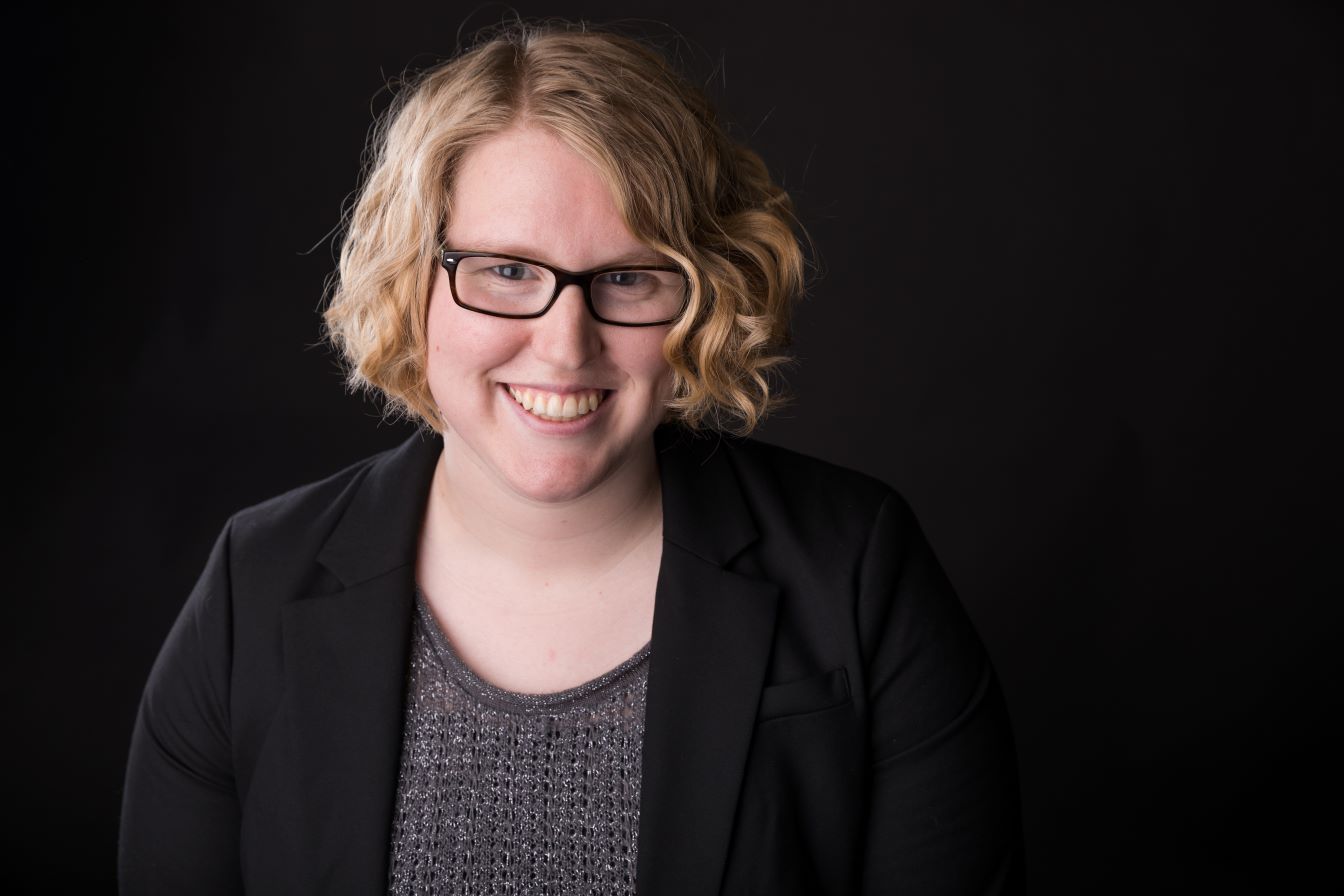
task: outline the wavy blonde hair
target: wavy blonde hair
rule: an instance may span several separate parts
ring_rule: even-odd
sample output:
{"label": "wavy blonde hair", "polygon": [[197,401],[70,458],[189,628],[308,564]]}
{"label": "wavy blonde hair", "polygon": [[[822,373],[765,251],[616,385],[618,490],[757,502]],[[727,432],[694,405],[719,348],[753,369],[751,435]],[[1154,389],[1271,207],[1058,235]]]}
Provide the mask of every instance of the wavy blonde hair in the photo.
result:
{"label": "wavy blonde hair", "polygon": [[427,381],[426,317],[440,238],[450,217],[453,178],[470,149],[520,122],[547,128],[599,170],[632,234],[685,268],[692,286],[688,311],[668,330],[663,353],[675,376],[669,417],[691,427],[750,432],[778,399],[773,374],[784,361],[791,304],[802,292],[804,263],[789,197],[771,178],[759,155],[729,139],[704,94],[681,79],[659,53],[622,35],[576,28],[517,26],[422,74],[403,91],[372,132],[368,172],[348,220],[339,266],[324,316],[328,335],[348,363],[350,386],[382,392],[389,408],[440,429],[441,424]]}

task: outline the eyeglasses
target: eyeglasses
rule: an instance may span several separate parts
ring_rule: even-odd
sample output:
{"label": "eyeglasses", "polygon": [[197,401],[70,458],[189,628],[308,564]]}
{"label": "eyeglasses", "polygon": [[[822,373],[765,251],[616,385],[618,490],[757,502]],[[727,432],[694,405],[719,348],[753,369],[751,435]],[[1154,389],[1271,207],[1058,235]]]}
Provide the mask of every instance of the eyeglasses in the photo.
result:
{"label": "eyeglasses", "polygon": [[535,260],[502,254],[442,249],[440,262],[448,274],[454,302],[465,309],[503,318],[524,319],[537,318],[547,313],[566,286],[579,285],[590,313],[598,322],[625,327],[652,326],[674,322],[684,311],[689,301],[689,278],[676,266],[620,266],[580,272],[567,271]]}

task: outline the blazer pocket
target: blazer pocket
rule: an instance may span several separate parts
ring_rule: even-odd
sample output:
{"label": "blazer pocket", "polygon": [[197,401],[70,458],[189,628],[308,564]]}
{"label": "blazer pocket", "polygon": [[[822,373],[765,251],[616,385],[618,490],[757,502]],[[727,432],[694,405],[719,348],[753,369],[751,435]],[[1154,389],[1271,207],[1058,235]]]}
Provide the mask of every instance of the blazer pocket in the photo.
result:
{"label": "blazer pocket", "polygon": [[757,718],[759,722],[820,711],[849,702],[850,694],[846,671],[843,666],[824,673],[803,679],[765,687],[762,691]]}

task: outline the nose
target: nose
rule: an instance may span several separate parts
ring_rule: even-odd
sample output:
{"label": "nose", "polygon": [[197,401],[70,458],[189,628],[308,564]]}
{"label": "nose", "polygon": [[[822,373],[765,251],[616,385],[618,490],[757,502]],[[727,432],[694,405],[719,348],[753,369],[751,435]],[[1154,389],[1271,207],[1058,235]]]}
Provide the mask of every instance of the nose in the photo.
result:
{"label": "nose", "polygon": [[577,284],[566,286],[546,314],[532,321],[534,329],[532,343],[535,351],[542,360],[562,370],[579,370],[602,351],[601,336],[598,323],[589,312],[582,291]]}

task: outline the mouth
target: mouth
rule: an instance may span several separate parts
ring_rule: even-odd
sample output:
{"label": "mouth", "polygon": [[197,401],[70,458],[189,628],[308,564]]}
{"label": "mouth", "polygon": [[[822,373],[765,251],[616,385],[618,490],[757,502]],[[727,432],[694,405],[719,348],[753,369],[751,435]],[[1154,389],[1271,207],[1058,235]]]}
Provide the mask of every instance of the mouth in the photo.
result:
{"label": "mouth", "polygon": [[595,411],[607,395],[606,390],[588,389],[561,394],[527,387],[520,387],[505,384],[510,396],[528,413],[542,420],[553,422],[571,421]]}

